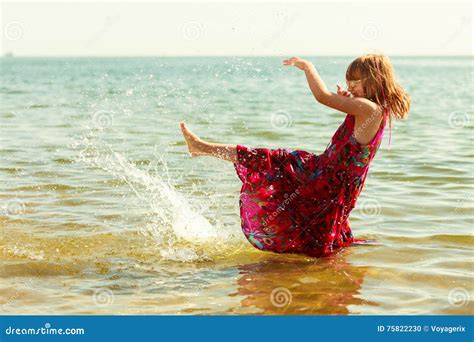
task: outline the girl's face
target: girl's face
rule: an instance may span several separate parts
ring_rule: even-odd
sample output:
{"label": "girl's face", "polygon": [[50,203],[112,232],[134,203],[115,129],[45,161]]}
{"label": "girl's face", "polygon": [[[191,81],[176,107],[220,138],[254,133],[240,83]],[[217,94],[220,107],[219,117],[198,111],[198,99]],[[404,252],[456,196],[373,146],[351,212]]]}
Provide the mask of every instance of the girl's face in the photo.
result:
{"label": "girl's face", "polygon": [[359,97],[363,97],[365,96],[363,87],[362,82],[362,80],[358,79],[360,80],[349,80],[351,81],[346,80],[347,88],[348,86],[348,91],[351,92],[353,96]]}

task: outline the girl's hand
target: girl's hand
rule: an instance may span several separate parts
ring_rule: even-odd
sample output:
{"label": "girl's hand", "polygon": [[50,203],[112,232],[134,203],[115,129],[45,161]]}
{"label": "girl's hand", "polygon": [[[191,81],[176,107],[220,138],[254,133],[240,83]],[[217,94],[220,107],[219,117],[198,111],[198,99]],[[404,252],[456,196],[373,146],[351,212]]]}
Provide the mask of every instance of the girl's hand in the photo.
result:
{"label": "girl's hand", "polygon": [[306,70],[310,65],[311,67],[312,63],[308,61],[298,57],[293,57],[283,61],[283,65],[291,65],[295,66],[301,70]]}
{"label": "girl's hand", "polygon": [[353,97],[353,95],[349,92],[343,89],[337,84],[337,94],[340,95],[348,97]]}

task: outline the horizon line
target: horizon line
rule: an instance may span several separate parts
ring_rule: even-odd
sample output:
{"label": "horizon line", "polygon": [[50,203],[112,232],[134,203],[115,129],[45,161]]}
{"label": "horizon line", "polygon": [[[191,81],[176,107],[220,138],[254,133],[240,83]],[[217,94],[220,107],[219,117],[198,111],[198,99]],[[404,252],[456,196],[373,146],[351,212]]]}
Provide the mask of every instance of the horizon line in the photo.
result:
{"label": "horizon line", "polygon": [[[322,57],[350,57],[364,55],[362,54],[345,54],[323,55],[299,54],[281,54],[275,55],[271,54],[267,55],[260,54],[254,55],[241,55],[237,54],[227,55],[19,55],[4,53],[0,58],[157,58],[194,57],[280,57],[293,56]],[[472,57],[474,54],[448,54],[444,55],[436,54],[392,54],[382,53],[389,57]]]}

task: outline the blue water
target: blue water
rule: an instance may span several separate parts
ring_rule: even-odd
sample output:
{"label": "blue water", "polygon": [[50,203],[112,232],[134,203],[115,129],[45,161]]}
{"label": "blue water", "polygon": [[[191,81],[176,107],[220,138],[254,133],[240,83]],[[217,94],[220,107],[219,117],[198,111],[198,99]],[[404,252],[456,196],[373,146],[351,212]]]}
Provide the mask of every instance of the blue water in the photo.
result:
{"label": "blue water", "polygon": [[[282,66],[282,57],[116,58],[1,58],[0,84],[1,152],[0,162],[2,270],[1,297],[4,313],[76,313],[281,314],[464,314],[472,311],[473,279],[473,170],[472,57],[427,57],[391,57],[398,80],[413,98],[408,120],[393,122],[392,147],[388,149],[388,128],[351,219],[354,236],[375,239],[378,244],[348,249],[330,259],[315,260],[299,256],[284,256],[258,252],[246,242],[240,229],[238,202],[240,183],[231,163],[209,157],[190,159],[177,124],[182,120],[207,141],[269,147],[289,147],[322,153],[345,116],[314,101],[302,71]],[[345,72],[351,57],[305,57],[313,62],[330,91],[345,83]],[[280,292],[287,305],[274,305],[275,288]]]}

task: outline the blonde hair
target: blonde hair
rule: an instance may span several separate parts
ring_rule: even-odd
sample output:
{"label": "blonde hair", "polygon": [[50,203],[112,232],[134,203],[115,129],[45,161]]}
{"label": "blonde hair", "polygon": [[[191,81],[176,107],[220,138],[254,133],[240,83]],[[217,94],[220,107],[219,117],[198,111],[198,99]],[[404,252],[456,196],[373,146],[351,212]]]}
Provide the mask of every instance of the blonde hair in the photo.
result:
{"label": "blonde hair", "polygon": [[355,59],[348,67],[346,73],[346,80],[353,80],[362,79],[363,88],[367,98],[373,101],[389,111],[390,118],[403,119],[407,118],[410,107],[411,99],[410,95],[399,85],[395,79],[393,68],[391,63],[388,57],[382,54],[366,54]]}

